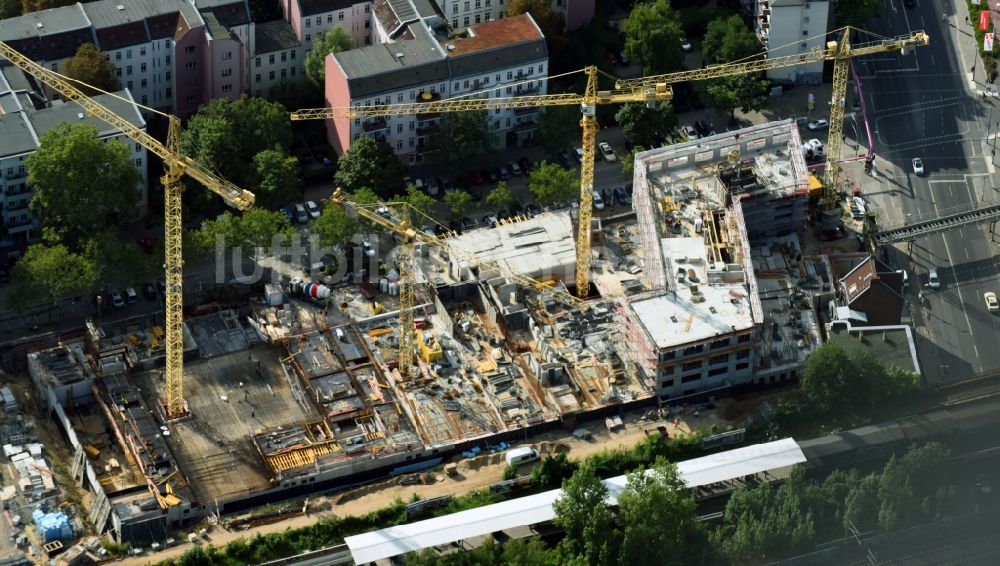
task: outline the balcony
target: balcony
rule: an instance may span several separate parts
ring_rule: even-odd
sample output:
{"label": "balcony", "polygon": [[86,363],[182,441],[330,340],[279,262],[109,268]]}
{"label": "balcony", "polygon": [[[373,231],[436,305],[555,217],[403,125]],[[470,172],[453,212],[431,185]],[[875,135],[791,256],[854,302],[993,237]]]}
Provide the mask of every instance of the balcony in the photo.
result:
{"label": "balcony", "polygon": [[26,176],[27,172],[26,168],[22,167],[15,168],[11,167],[4,170],[3,175],[4,178],[9,180],[21,178]]}
{"label": "balcony", "polygon": [[363,122],[362,127],[365,133],[369,133],[377,131],[384,130],[388,128],[387,119],[384,117],[377,117],[379,118],[370,119]]}
{"label": "balcony", "polygon": [[16,186],[8,186],[4,191],[4,195],[9,197],[24,194],[30,194],[32,191],[32,189],[26,185],[24,189],[22,189]]}
{"label": "balcony", "polygon": [[24,229],[27,229],[32,227],[34,223],[33,219],[29,217],[28,219],[24,220],[9,220],[5,221],[5,225],[10,233],[16,230],[20,231]]}
{"label": "balcony", "polygon": [[7,202],[3,207],[4,211],[8,212],[17,211],[22,211],[28,209],[28,205],[29,199],[19,201],[15,202]]}
{"label": "balcony", "polygon": [[[415,129],[418,136],[422,136],[429,135],[435,132],[439,128],[439,124],[436,122],[431,123],[423,126],[419,126]],[[419,120],[417,124],[421,123]]]}

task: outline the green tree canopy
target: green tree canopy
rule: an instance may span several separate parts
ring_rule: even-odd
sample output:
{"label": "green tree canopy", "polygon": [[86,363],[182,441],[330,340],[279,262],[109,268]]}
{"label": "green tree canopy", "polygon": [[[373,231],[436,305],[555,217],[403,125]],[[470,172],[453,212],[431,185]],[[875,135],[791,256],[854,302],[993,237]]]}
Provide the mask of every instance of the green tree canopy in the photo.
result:
{"label": "green tree canopy", "polygon": [[718,18],[709,22],[702,44],[702,50],[709,63],[722,63],[740,60],[759,53],[761,49],[756,36],[752,29],[748,27],[741,16],[736,13],[726,18]]}
{"label": "green tree canopy", "polygon": [[[414,186],[410,185],[406,187],[406,193],[402,200],[404,201],[412,208],[426,216],[434,216],[433,212],[437,202],[436,200]],[[423,223],[424,218],[419,218],[411,217],[410,221],[415,225],[419,223]]]}
{"label": "green tree canopy", "polygon": [[22,14],[21,0],[0,0],[0,19],[12,18]]}
{"label": "green tree canopy", "polygon": [[743,113],[761,111],[768,106],[769,82],[756,74],[730,76],[712,80],[708,82],[705,92],[712,107],[722,114],[729,114],[731,119],[735,118],[735,111],[738,107]]}
{"label": "green tree canopy", "polygon": [[628,103],[621,105],[614,118],[622,127],[626,135],[630,137],[634,143],[647,147],[655,147],[654,141],[657,135],[667,136],[672,128],[676,127],[677,121],[672,105],[668,102],[656,102],[652,108],[648,108],[645,103]]}
{"label": "green tree canopy", "polygon": [[579,184],[573,171],[566,170],[557,164],[542,161],[531,171],[528,181],[528,188],[534,194],[536,204],[540,206],[547,206],[570,202],[577,197]]}
{"label": "green tree canopy", "polygon": [[139,187],[143,177],[133,164],[131,147],[120,141],[110,139],[106,144],[99,139],[97,128],[84,124],[63,123],[42,135],[38,149],[25,160],[29,171],[27,183],[36,189],[29,208],[42,217],[47,228],[72,250],[81,250],[84,240],[100,227],[131,221],[140,196]]}
{"label": "green tree canopy", "polygon": [[837,2],[835,6],[835,16],[838,27],[850,25],[856,28],[865,29],[867,23],[881,14],[882,4],[879,0],[852,0]]}
{"label": "green tree canopy", "polygon": [[[67,60],[62,70],[63,74],[71,78],[76,79],[103,91],[112,92],[118,90],[118,81],[115,74],[115,65],[106,58],[106,54],[92,43],[85,43],[79,47],[74,56]],[[88,94],[96,94],[97,91],[82,86],[75,85]]]}
{"label": "green tree canopy", "polygon": [[671,8],[669,0],[656,0],[651,2],[635,4],[624,26],[626,38],[625,47],[627,55],[641,59],[643,74],[650,75],[674,72],[682,69],[683,53],[680,47],[680,39],[683,35],[678,14]]}
{"label": "green tree canopy", "polygon": [[270,253],[274,244],[280,244],[294,236],[295,232],[284,214],[259,208],[251,208],[238,216],[227,211],[218,219],[205,221],[197,234],[199,246],[208,249],[214,249],[217,238],[221,237],[226,247],[237,248],[250,253]]}
{"label": "green tree canopy", "polygon": [[287,203],[301,195],[301,188],[299,177],[298,159],[293,156],[289,156],[277,150],[265,150],[256,154],[253,158],[253,163],[256,179],[254,186],[257,205],[266,208],[274,208]]}
{"label": "green tree canopy", "polygon": [[573,476],[563,482],[562,493],[552,504],[555,515],[554,523],[563,528],[566,535],[560,544],[564,553],[570,556],[583,556],[583,564],[608,564],[612,561],[617,549],[617,538],[613,533],[613,517],[607,505],[608,489],[597,476],[592,466],[584,464]]}
{"label": "green tree canopy", "polygon": [[560,152],[568,150],[581,140],[580,115],[579,109],[573,106],[553,106],[545,108],[539,119],[538,137],[541,145],[547,155],[554,157]]}
{"label": "green tree canopy", "polygon": [[862,478],[851,490],[848,494],[845,501],[844,522],[845,529],[852,527],[863,533],[875,530],[878,524],[880,506],[878,497],[880,480],[880,475],[872,473]]}
{"label": "green tree canopy", "polygon": [[564,21],[562,15],[552,9],[552,3],[546,0],[508,0],[506,12],[509,17],[529,13],[535,21],[545,38],[549,51],[550,58],[558,57],[566,46],[567,41]]}
{"label": "green tree canopy", "polygon": [[[345,206],[331,200],[326,202],[320,217],[315,220],[312,225],[312,233],[318,235],[320,246],[331,246],[338,245],[346,250],[350,241],[359,232],[371,229],[369,222],[361,217],[349,214]],[[347,195],[347,200],[353,204],[362,205],[374,204],[379,199],[370,189],[362,188],[357,191]]]}
{"label": "green tree canopy", "polygon": [[465,215],[475,208],[476,204],[473,199],[472,195],[468,192],[463,190],[453,190],[445,193],[443,199],[454,217],[460,217]]}
{"label": "green tree canopy", "polygon": [[448,171],[453,176],[467,169],[470,158],[484,153],[492,149],[490,141],[492,137],[487,126],[487,112],[455,112],[445,115],[440,124],[430,137],[430,146],[434,154],[433,159]]}
{"label": "green tree canopy", "polygon": [[488,194],[485,200],[487,204],[492,208],[498,210],[509,207],[515,203],[516,199],[508,187],[506,181],[500,180],[497,184]]}
{"label": "green tree canopy", "polygon": [[618,498],[619,506],[618,521],[622,529],[622,542],[619,564],[656,566],[667,563],[679,563],[696,552],[703,535],[693,496],[679,476],[675,465],[659,457],[653,467],[648,470],[641,469],[628,474],[625,488]]}
{"label": "green tree canopy", "polygon": [[387,200],[391,198],[402,183],[403,167],[393,150],[386,142],[374,139],[368,136],[361,136],[358,140],[354,141],[340,158],[337,171],[334,177],[335,185],[349,191],[362,187],[371,187],[377,195]]}
{"label": "green tree canopy", "polygon": [[646,151],[645,147],[641,145],[635,145],[621,160],[621,168],[622,176],[626,179],[632,179],[634,170],[635,154]]}
{"label": "green tree canopy", "polygon": [[[8,299],[8,308],[15,310],[22,310],[40,300],[48,307],[56,307],[66,298],[88,294],[96,282],[96,266],[85,255],[72,253],[65,245],[54,245],[36,244],[28,247],[24,255],[12,269],[12,289]],[[49,320],[52,314],[50,309]]]}
{"label": "green tree canopy", "polygon": [[354,41],[350,33],[340,25],[336,25],[329,30],[315,37],[313,43],[313,48],[306,56],[304,64],[304,71],[308,79],[317,85],[323,85],[325,77],[325,60],[327,55],[346,51],[354,48]]}
{"label": "green tree canopy", "polygon": [[21,2],[23,14],[54,8],[72,5],[77,2],[74,0],[22,0]]}
{"label": "green tree canopy", "polygon": [[948,460],[949,450],[939,443],[929,443],[922,446],[911,449],[901,458],[892,457],[883,470],[878,489],[879,508],[878,519],[879,526],[885,531],[891,531],[935,520],[941,515],[949,512],[954,493],[946,488],[942,488],[942,478],[949,478],[951,466]]}
{"label": "green tree canopy", "polygon": [[85,257],[95,266],[97,279],[103,282],[130,286],[154,279],[162,273],[163,259],[163,246],[155,246],[152,254],[147,254],[130,238],[123,238],[117,228],[112,226],[101,230],[92,236],[85,247]]}

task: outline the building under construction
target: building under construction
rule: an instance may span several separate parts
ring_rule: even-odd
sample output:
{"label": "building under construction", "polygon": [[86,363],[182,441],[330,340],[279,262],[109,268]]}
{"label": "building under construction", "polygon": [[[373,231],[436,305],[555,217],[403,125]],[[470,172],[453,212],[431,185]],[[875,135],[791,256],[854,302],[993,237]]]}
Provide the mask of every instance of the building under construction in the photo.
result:
{"label": "building under construction", "polygon": [[[819,340],[810,335],[816,322],[790,311],[787,295],[775,307],[785,318],[768,313],[754,270],[777,274],[773,261],[788,250],[765,239],[795,230],[804,217],[805,173],[795,125],[787,120],[638,155],[633,210],[595,219],[595,241],[601,245],[592,276],[599,295],[580,310],[555,300],[575,271],[573,211],[549,212],[448,238],[445,246],[418,244],[410,275],[413,288],[413,373],[400,374],[400,268],[386,259],[372,280],[326,286],[288,279],[256,289],[250,301],[196,307],[185,320],[185,418],[166,420],[163,407],[162,321],[155,317],[99,326],[90,323],[85,336],[28,356],[31,375],[75,448],[73,471],[94,498],[93,524],[125,541],[164,541],[172,531],[198,520],[432,466],[456,454],[635,407],[720,394],[731,385],[752,382],[758,370],[801,359]],[[526,275],[551,285],[552,293],[514,283]],[[754,258],[753,247],[776,250],[763,264]],[[745,216],[767,224],[767,230],[745,227]],[[780,320],[781,329],[766,339],[768,323]],[[761,352],[779,352],[763,360]]]}

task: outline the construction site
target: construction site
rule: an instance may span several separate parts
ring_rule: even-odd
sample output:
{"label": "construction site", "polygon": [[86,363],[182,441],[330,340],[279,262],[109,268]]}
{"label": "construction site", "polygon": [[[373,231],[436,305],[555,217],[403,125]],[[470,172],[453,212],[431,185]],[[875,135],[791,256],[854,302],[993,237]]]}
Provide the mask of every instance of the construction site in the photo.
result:
{"label": "construction site", "polygon": [[103,326],[90,321],[83,337],[29,355],[29,374],[75,447],[74,474],[93,495],[92,522],[121,541],[163,541],[182,526],[279,501],[435,466],[461,452],[617,414],[633,407],[708,402],[743,387],[792,380],[806,355],[821,343],[817,296],[833,293],[834,280],[799,241],[806,222],[808,179],[795,123],[785,120],[639,154],[636,158],[633,211],[594,219],[595,255],[590,299],[573,298],[575,214],[569,210],[542,213],[443,238],[415,234],[402,219],[406,211],[380,212],[382,227],[402,235],[401,252],[376,263],[380,272],[363,282],[328,285],[294,277],[265,285],[245,303],[200,305],[184,320],[186,415],[167,419],[161,326],[157,319]]}

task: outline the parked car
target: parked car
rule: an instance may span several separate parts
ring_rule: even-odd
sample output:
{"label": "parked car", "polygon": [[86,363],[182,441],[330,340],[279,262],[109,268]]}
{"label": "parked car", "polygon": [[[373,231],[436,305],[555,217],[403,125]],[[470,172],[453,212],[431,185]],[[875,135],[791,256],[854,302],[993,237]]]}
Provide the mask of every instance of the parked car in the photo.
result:
{"label": "parked car", "polygon": [[698,132],[692,125],[688,124],[689,125],[684,125],[682,129],[688,140],[696,140],[701,138]]}
{"label": "parked car", "polygon": [[511,172],[513,176],[520,176],[523,172],[519,164],[515,161],[511,160],[507,165],[507,167]]}
{"label": "parked car", "polygon": [[449,221],[448,229],[452,232],[460,235],[463,231],[461,224],[458,219],[453,219]]}
{"label": "parked car", "polygon": [[824,130],[829,127],[829,122],[824,119],[820,119],[815,121],[809,122],[807,126],[809,130],[813,131]]}
{"label": "parked car", "polygon": [[294,204],[295,220],[300,223],[307,223],[309,218],[305,205],[301,203]]}
{"label": "parked car", "polygon": [[533,203],[527,203],[524,208],[525,214],[532,217],[542,211],[538,206]]}
{"label": "parked car", "polygon": [[559,164],[565,169],[569,169],[573,167],[573,163],[569,154],[565,152],[560,152],[557,157]]}
{"label": "parked car", "polygon": [[592,193],[593,205],[594,209],[598,210],[602,210],[605,208],[605,204],[600,192],[595,189]]}
{"label": "parked car", "polygon": [[618,53],[618,58],[619,62],[622,66],[626,66],[630,65],[630,60],[627,56],[624,50]]}
{"label": "parked car", "polygon": [[613,189],[613,194],[615,199],[622,205],[631,205],[631,198],[628,194],[623,186],[618,186]]}
{"label": "parked car", "polygon": [[691,50],[692,49],[692,45],[691,44],[687,38],[682,36],[680,39],[680,45],[682,49],[682,50],[686,52]]}
{"label": "parked car", "polygon": [[499,175],[501,180],[509,180],[511,177],[511,172],[506,165],[502,165],[498,168],[499,170]]}
{"label": "parked car", "polygon": [[602,198],[607,206],[613,206],[615,203],[612,188],[610,187],[603,187],[601,191]]}
{"label": "parked car", "polygon": [[600,142],[598,146],[600,152],[604,160],[608,162],[614,162],[618,159],[612,147],[606,142]]}
{"label": "parked car", "polygon": [[285,207],[279,208],[279,212],[283,214],[288,220],[291,223],[295,221],[295,216],[291,208]]}
{"label": "parked car", "polygon": [[462,217],[460,220],[462,231],[474,229],[476,226],[476,222],[472,219],[468,217]]}
{"label": "parked car", "polygon": [[574,155],[577,162],[578,163],[582,163],[583,156],[583,152],[582,148],[578,147],[574,149]]}
{"label": "parked car", "polygon": [[500,180],[499,173],[499,169],[494,168],[486,171],[488,179],[490,183],[496,183]]}
{"label": "parked car", "polygon": [[936,289],[940,288],[941,284],[937,268],[935,267],[930,267],[928,270],[928,287],[932,289]]}
{"label": "parked car", "polygon": [[126,306],[125,302],[121,294],[117,289],[110,290],[110,296],[113,307],[120,309]]}
{"label": "parked car", "polygon": [[317,204],[313,201],[306,201],[305,205],[309,214],[311,218],[316,219],[320,217],[321,213],[320,209]]}
{"label": "parked car", "polygon": [[487,226],[495,226],[498,220],[498,215],[491,213],[487,213],[489,214],[484,215],[482,219],[482,223]]}
{"label": "parked car", "polygon": [[135,304],[139,302],[139,298],[137,293],[133,287],[127,287],[125,290],[125,299],[127,304]]}
{"label": "parked car", "polygon": [[694,124],[695,129],[697,130],[701,137],[706,137],[715,133],[711,124],[704,120],[697,120]]}
{"label": "parked car", "polygon": [[518,163],[525,174],[529,173],[533,165],[533,164],[529,158],[523,156],[518,159]]}
{"label": "parked car", "polygon": [[915,175],[920,176],[924,175],[925,171],[921,158],[913,158],[912,165],[913,171]]}
{"label": "parked car", "polygon": [[436,178],[429,178],[425,184],[425,188],[428,195],[432,196],[436,196],[439,192],[439,184]]}
{"label": "parked car", "polygon": [[367,239],[361,242],[361,247],[365,256],[370,257],[375,256],[375,251],[372,245]]}
{"label": "parked car", "polygon": [[149,300],[155,300],[157,295],[156,294],[156,289],[152,283],[144,283],[142,286],[142,292],[145,297]]}
{"label": "parked car", "polygon": [[454,190],[454,186],[448,177],[442,177],[438,179],[441,190],[446,193],[450,191]]}

